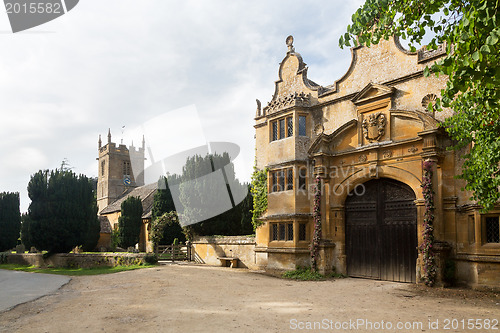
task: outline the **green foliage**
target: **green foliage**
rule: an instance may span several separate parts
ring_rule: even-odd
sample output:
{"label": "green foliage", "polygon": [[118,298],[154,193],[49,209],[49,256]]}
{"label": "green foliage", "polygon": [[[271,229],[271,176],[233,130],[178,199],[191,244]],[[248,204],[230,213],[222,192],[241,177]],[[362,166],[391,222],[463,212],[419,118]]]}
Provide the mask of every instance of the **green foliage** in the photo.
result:
{"label": "green foliage", "polygon": [[21,217],[21,223],[22,221],[21,228],[21,241],[24,246],[28,251],[33,246],[29,230],[30,230],[30,225],[31,221],[28,213],[24,213]]}
{"label": "green foliage", "polygon": [[38,172],[32,176],[28,185],[28,194],[31,200],[29,208],[29,238],[33,246],[40,250],[46,250],[51,253],[60,252],[68,252],[75,247],[82,245],[91,237],[90,233],[94,232],[99,236],[99,230],[91,228],[99,223],[97,219],[97,207],[94,197],[93,188],[89,179],[83,175],[78,176],[69,170],[63,171],[59,170],[51,171],[46,170]]}
{"label": "green foliage", "polygon": [[451,107],[455,113],[445,121],[444,125],[450,136],[458,142],[456,149],[468,147],[460,178],[467,181],[466,189],[473,191],[473,199],[483,206],[485,211],[490,210],[499,199],[500,173],[499,165],[500,159],[500,52],[499,0],[472,0],[468,1],[452,0],[425,1],[409,0],[366,0],[365,4],[352,16],[352,24],[347,27],[347,32],[339,39],[340,46],[363,45],[369,46],[394,35],[407,39],[412,45],[420,43],[425,35],[429,32],[435,35],[426,48],[435,50],[440,43],[446,46],[447,55],[425,70],[423,74],[428,75],[433,72],[437,75],[443,74],[449,77],[446,88],[441,91],[441,99],[437,100],[436,106],[439,111],[442,107]]}
{"label": "green foliage", "polygon": [[[82,246],[82,250],[86,252],[94,251],[95,250],[99,240],[101,227],[97,215],[96,215],[95,219],[90,219],[88,222],[87,229],[85,232]],[[97,203],[94,199],[94,202],[96,206],[96,212],[97,210]]]}
{"label": "green foliage", "polygon": [[298,267],[296,270],[284,272],[282,276],[285,278],[290,279],[306,281],[313,281],[324,280],[325,276],[312,269],[308,267]]}
{"label": "green foliage", "polygon": [[[178,182],[178,175],[172,175],[174,176],[161,177],[158,182],[158,190],[155,194],[152,210],[152,223],[151,234],[154,239],[154,246],[161,245],[171,245],[174,239],[180,239],[184,243],[186,240],[183,230],[178,221],[176,212],[175,211],[175,205],[169,187],[169,180],[172,182]],[[172,219],[175,214],[175,223]]]}
{"label": "green foliage", "polygon": [[[150,236],[150,239],[153,244],[153,247],[156,248],[160,244],[165,242],[165,234],[169,237],[175,237],[168,240],[169,244],[173,243],[174,239],[178,239],[179,233],[181,238],[185,241],[185,237],[182,231],[182,227],[180,226],[177,214],[174,210],[173,212],[164,213],[162,216],[158,217],[152,221]],[[166,230],[170,230],[172,232],[167,233]],[[176,235],[176,237],[173,236]]]}
{"label": "green foliage", "polygon": [[127,271],[150,267],[151,266],[139,264],[122,266],[106,267],[80,268],[41,268],[33,266],[26,266],[14,264],[4,264],[0,265],[0,269],[4,269],[37,273],[53,274],[60,275],[77,276],[98,275],[115,273],[125,271]]}
{"label": "green foliage", "polygon": [[0,264],[6,264],[8,261],[8,257],[9,253],[7,252],[0,252]]}
{"label": "green foliage", "polygon": [[[190,235],[195,234],[203,236],[210,235],[244,235],[252,232],[250,210],[252,199],[248,192],[248,184],[242,184],[236,179],[233,165],[228,154],[224,152],[222,155],[216,154],[208,154],[204,157],[198,155],[188,158],[183,168],[183,175],[176,181],[180,181],[179,190],[182,207],[178,207],[178,211],[189,224],[185,229],[185,234]],[[226,182],[227,193],[231,192],[233,204],[243,200],[232,208],[218,215],[207,219],[207,210],[221,208],[221,196],[217,195],[220,191],[220,177],[204,177],[215,171],[222,174]]]}
{"label": "green foliage", "polygon": [[111,251],[116,251],[116,250],[119,245],[119,233],[118,229],[114,229],[111,234]]}
{"label": "green foliage", "polygon": [[121,215],[119,219],[118,233],[119,245],[123,248],[127,248],[133,246],[139,242],[140,234],[142,223],[142,219],[143,209],[141,199],[138,197],[128,197],[121,205]]}
{"label": "green foliage", "polygon": [[20,233],[21,221],[19,193],[2,192],[0,195],[0,251],[3,251],[11,249],[16,246]]}
{"label": "green foliage", "polygon": [[259,170],[254,166],[254,171],[252,175],[251,181],[251,185],[250,189],[253,199],[253,209],[251,210],[252,216],[252,221],[253,229],[255,230],[264,223],[260,218],[266,211],[268,206],[267,183],[267,175],[268,171],[267,169]]}
{"label": "green foliage", "polygon": [[135,257],[125,256],[114,256],[115,266],[130,266],[141,265],[143,262],[144,261],[140,258],[133,256]]}
{"label": "green foliage", "polygon": [[153,220],[161,216],[167,212],[175,211],[175,205],[171,193],[169,186],[169,178],[171,178],[171,181],[176,181],[178,176],[174,175],[167,178],[163,176],[159,178],[158,185],[158,189],[154,196],[154,200],[152,208],[152,218]]}
{"label": "green foliage", "polygon": [[144,257],[143,259],[146,264],[152,265],[156,265],[158,262],[158,255],[157,255],[154,253],[147,253]]}

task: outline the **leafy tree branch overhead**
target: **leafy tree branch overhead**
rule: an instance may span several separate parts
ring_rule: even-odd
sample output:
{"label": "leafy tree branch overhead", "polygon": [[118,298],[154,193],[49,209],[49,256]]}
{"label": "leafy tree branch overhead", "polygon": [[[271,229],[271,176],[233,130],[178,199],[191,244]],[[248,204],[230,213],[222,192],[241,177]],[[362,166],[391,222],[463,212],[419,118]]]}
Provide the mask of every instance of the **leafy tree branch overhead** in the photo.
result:
{"label": "leafy tree branch overhead", "polygon": [[441,98],[436,101],[437,110],[450,106],[455,113],[442,124],[457,143],[455,149],[466,148],[462,173],[459,177],[467,182],[466,189],[473,191],[473,198],[487,210],[491,209],[500,198],[499,188],[500,184],[500,108],[499,104],[500,90],[500,58],[499,53],[500,26],[499,0],[439,0],[431,1],[409,0],[367,0],[352,16],[352,24],[347,27],[347,32],[339,39],[340,47],[377,44],[381,39],[397,36],[407,40],[410,44],[411,51],[415,51],[414,45],[420,44],[426,35],[433,35],[426,48],[435,50],[440,43],[446,45],[447,55],[423,71],[425,75],[448,75],[447,87],[441,91]]}

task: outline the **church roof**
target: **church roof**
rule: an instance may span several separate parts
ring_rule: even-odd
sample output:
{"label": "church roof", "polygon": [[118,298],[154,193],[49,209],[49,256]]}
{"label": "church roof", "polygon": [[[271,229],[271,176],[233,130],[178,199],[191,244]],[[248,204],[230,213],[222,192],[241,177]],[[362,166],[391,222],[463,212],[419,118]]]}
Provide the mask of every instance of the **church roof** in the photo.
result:
{"label": "church roof", "polygon": [[122,202],[126,200],[127,198],[132,196],[141,198],[143,209],[143,218],[151,217],[151,211],[153,204],[154,199],[154,195],[159,187],[157,183],[150,184],[134,188],[126,192],[120,197],[112,203],[106,207],[99,213],[100,215],[112,213],[120,211]]}

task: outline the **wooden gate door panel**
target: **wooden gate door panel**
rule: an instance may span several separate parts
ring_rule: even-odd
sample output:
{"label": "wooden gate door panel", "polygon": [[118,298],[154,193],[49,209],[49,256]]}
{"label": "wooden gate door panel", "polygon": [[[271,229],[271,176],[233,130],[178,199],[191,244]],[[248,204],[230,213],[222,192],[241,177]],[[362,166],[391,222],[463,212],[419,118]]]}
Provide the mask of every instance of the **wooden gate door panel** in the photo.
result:
{"label": "wooden gate door panel", "polygon": [[354,259],[350,261],[350,273],[352,276],[365,277],[371,277],[379,275],[378,267],[379,265],[378,260],[379,256],[377,243],[376,230],[376,202],[370,202],[351,206],[348,214],[352,223],[349,226],[349,232],[345,234],[349,236],[349,240],[345,240],[353,246],[348,247],[347,260]]}
{"label": "wooden gate door panel", "polygon": [[417,249],[417,238],[415,196],[412,190],[407,185],[388,179],[381,179],[367,182],[363,185],[365,190],[362,195],[350,195],[346,201],[346,239],[347,271],[350,276],[405,282],[415,282]]}
{"label": "wooden gate door panel", "polygon": [[377,228],[377,194],[378,188],[375,186],[367,186],[363,188],[364,195],[360,196],[354,195],[349,196],[353,204],[346,206],[346,215],[350,223],[346,225],[346,243],[351,245],[346,247],[347,253],[346,258],[350,276],[374,278],[379,278],[380,272],[379,266],[380,250],[378,245]]}

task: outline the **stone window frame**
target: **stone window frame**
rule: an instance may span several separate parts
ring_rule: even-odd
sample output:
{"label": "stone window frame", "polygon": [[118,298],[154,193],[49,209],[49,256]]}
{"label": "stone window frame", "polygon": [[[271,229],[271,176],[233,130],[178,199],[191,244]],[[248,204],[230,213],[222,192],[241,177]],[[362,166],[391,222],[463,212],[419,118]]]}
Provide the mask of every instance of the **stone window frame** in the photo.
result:
{"label": "stone window frame", "polygon": [[102,160],[101,163],[101,177],[104,177],[105,175],[105,160]]}
{"label": "stone window frame", "polygon": [[[294,133],[293,128],[294,118],[292,113],[287,115],[283,116],[270,121],[271,126],[270,127],[270,142],[282,140],[291,137],[293,137]],[[290,127],[293,129],[290,131]]]}

